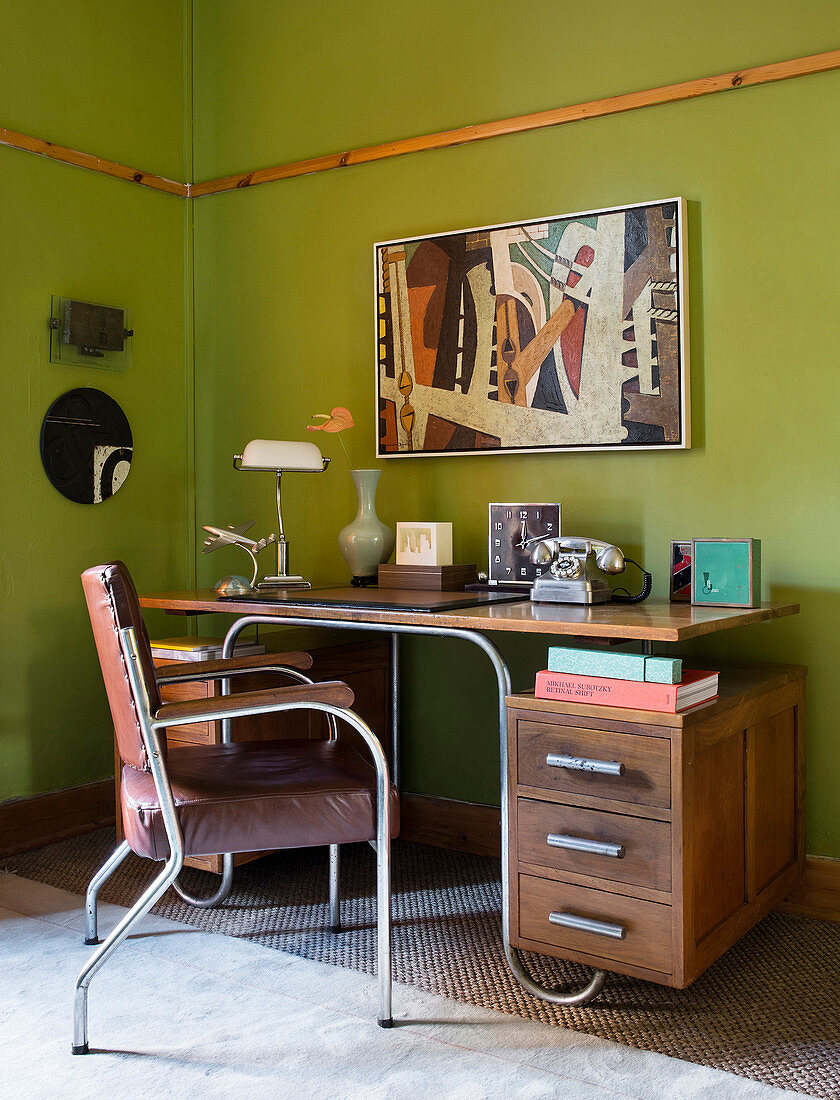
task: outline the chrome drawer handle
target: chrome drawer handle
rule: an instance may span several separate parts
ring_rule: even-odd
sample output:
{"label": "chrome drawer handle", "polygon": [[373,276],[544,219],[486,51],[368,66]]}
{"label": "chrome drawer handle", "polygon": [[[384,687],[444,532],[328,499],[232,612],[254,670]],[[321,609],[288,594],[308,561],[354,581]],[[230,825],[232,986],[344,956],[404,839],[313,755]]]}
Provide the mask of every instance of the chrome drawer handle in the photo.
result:
{"label": "chrome drawer handle", "polygon": [[623,776],[625,772],[625,767],[623,763],[616,761],[607,761],[577,757],[565,754],[552,754],[546,755],[546,764],[551,767],[590,772],[607,775]]}
{"label": "chrome drawer handle", "polygon": [[625,846],[621,844],[606,842],[560,834],[548,834],[546,839],[549,846],[590,854],[606,856],[618,859],[623,859],[625,855]]}
{"label": "chrome drawer handle", "polygon": [[569,913],[552,911],[549,915],[549,923],[606,937],[623,940],[626,935],[626,928],[621,925],[609,923]]}

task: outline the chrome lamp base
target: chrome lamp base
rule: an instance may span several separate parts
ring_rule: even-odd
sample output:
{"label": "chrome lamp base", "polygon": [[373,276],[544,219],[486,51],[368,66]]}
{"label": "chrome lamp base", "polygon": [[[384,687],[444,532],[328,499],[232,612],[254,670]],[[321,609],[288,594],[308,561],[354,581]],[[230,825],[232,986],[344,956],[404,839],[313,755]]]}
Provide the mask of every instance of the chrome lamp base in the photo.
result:
{"label": "chrome lamp base", "polygon": [[294,589],[311,589],[311,583],[299,575],[279,574],[281,575],[267,576],[259,581],[256,587],[260,589],[291,588]]}

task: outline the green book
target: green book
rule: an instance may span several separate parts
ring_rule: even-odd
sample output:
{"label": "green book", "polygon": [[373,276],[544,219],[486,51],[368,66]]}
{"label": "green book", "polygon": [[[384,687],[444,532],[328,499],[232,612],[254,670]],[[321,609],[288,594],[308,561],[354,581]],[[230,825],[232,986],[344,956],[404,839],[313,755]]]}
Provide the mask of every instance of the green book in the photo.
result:
{"label": "green book", "polygon": [[548,647],[548,671],[579,675],[671,684],[677,684],[681,681],[682,663],[679,658],[657,657],[647,657],[643,655],[623,652],[599,650],[584,650],[571,647]]}
{"label": "green book", "polygon": [[671,685],[680,683],[682,678],[682,662],[681,658],[659,657],[646,657],[645,662],[645,680],[649,682],[663,683]]}
{"label": "green book", "polygon": [[585,650],[568,647],[548,647],[548,671],[579,675],[594,676],[640,681],[645,680],[645,656],[638,654],[599,650]]}

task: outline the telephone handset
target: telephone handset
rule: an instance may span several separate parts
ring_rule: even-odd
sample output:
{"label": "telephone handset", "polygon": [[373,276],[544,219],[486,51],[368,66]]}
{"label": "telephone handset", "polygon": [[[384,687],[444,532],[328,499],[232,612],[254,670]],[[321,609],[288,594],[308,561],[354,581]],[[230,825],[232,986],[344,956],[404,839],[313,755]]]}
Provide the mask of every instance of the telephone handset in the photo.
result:
{"label": "telephone handset", "polygon": [[579,537],[560,537],[539,541],[532,552],[531,560],[541,571],[534,582],[531,592],[531,601],[590,604],[612,601],[621,602],[641,602],[650,594],[652,583],[651,575],[642,569],[644,580],[642,591],[632,596],[624,589],[612,590],[601,574],[619,574],[624,572],[627,562],[637,565],[632,559],[626,558],[617,547],[599,540]]}

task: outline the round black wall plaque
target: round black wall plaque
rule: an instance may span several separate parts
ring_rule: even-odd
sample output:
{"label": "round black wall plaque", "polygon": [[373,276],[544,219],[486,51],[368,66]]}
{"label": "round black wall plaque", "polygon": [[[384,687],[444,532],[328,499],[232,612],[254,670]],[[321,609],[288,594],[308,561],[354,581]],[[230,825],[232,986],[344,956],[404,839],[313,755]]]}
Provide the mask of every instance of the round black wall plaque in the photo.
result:
{"label": "round black wall plaque", "polygon": [[133,439],[128,421],[120,406],[110,396],[99,390],[91,388],[79,388],[66,392],[51,405],[42,424],[40,446],[42,460],[47,476],[56,489],[69,499],[82,504],[100,503],[115,494],[128,476],[133,452]]}

